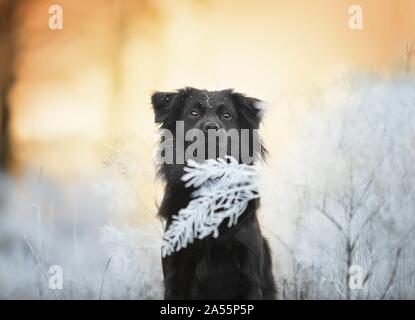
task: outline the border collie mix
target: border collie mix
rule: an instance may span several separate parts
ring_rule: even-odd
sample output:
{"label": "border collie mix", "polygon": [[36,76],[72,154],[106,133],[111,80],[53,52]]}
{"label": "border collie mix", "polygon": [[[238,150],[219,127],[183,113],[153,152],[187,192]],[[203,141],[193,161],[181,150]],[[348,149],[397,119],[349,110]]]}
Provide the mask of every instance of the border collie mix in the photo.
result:
{"label": "border collie mix", "polygon": [[[270,249],[261,232],[257,217],[257,211],[259,207],[259,199],[249,200],[247,207],[238,220],[237,224],[228,229],[225,222],[220,226],[218,239],[210,236],[200,240],[195,240],[191,245],[163,258],[162,262],[164,275],[165,299],[274,299],[276,291],[273,275]],[[192,129],[199,129],[206,133],[209,129],[239,130],[248,128],[250,133],[259,128],[262,113],[258,106],[259,100],[230,90],[214,91],[201,90],[187,87],[174,92],[155,92],[152,96],[152,103],[155,115],[155,121],[161,128],[170,130],[176,136],[176,121],[182,121],[184,133]],[[166,220],[166,229],[171,224],[173,215],[177,215],[180,209],[185,208],[191,199],[192,188],[186,188],[180,178],[183,174],[184,164],[174,160],[171,164],[163,163],[159,169],[159,174],[166,183],[164,197],[159,209],[159,215]],[[262,145],[255,158],[263,158],[267,152]],[[249,134],[247,143],[252,148],[252,134]],[[176,143],[172,142],[171,147],[176,151]],[[240,156],[238,162],[243,162]]]}

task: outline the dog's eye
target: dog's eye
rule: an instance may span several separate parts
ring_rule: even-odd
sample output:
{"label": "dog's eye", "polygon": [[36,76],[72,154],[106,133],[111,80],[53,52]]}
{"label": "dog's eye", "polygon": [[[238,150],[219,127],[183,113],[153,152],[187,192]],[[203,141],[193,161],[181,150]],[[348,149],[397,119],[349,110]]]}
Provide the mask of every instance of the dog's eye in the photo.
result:
{"label": "dog's eye", "polygon": [[192,110],[191,112],[190,110],[189,117],[193,118],[197,118],[199,116],[199,112],[195,110]]}
{"label": "dog's eye", "polygon": [[228,120],[229,120],[233,117],[232,116],[230,112],[224,112],[222,115],[222,117]]}

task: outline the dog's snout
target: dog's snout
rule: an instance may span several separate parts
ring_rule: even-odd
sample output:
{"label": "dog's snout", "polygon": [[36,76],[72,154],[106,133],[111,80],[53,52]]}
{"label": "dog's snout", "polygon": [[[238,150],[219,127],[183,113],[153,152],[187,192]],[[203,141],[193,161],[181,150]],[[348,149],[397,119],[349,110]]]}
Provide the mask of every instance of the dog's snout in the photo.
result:
{"label": "dog's snout", "polygon": [[216,130],[220,129],[220,127],[218,123],[213,121],[209,121],[207,122],[202,126],[202,130],[206,132],[208,132],[209,129],[213,129]]}

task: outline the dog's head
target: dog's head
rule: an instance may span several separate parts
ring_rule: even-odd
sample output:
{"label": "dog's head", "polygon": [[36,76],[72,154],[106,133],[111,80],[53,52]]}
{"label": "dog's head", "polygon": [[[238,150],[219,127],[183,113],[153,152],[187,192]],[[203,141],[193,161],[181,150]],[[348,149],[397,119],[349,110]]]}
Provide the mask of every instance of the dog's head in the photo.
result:
{"label": "dog's head", "polygon": [[[259,148],[254,149],[255,134],[261,123],[263,113],[259,105],[261,100],[243,95],[232,90],[213,91],[201,90],[189,87],[173,92],[155,92],[151,98],[155,116],[155,121],[162,128],[172,133],[172,142],[167,144],[171,147],[174,160],[172,164],[162,163],[161,172],[166,179],[176,179],[181,176],[184,163],[178,160],[188,160],[188,155],[185,149],[192,144],[197,145],[194,138],[198,137],[197,133],[205,137],[201,144],[199,140],[199,145],[207,146],[208,137],[212,132],[229,133],[226,139],[219,143],[227,142],[226,154],[234,156],[239,162],[251,164],[257,158],[266,156],[266,149],[259,142]],[[232,143],[230,135],[237,132],[239,136],[239,146],[238,155],[231,153]],[[184,145],[183,155],[177,155],[178,143],[175,139],[184,138]],[[213,155],[207,150],[203,155],[203,159],[220,157],[219,150],[214,149],[218,151]],[[244,151],[244,147],[252,156],[251,160],[246,160],[239,154]],[[191,133],[193,138],[188,141],[185,137]],[[166,148],[166,138],[162,142]],[[215,148],[220,148],[217,144]]]}

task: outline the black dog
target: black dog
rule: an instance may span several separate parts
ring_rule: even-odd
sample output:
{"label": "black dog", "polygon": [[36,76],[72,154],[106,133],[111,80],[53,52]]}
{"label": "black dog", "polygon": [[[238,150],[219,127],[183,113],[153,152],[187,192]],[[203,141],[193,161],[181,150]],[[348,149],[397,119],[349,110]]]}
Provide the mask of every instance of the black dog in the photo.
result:
{"label": "black dog", "polygon": [[[259,199],[250,200],[246,209],[235,226],[228,228],[225,222],[220,226],[218,238],[206,237],[166,257],[162,260],[166,299],[274,299],[276,291],[272,270],[271,254],[267,242],[261,233],[257,217],[257,211],[259,207]],[[168,129],[175,135],[176,121],[184,121],[184,131],[195,128],[206,131],[210,129],[251,129],[258,129],[261,121],[261,111],[257,106],[259,100],[242,95],[231,90],[215,91],[200,90],[192,88],[186,88],[173,92],[157,92],[152,95],[152,103],[154,110],[156,123],[161,124],[161,128]],[[166,229],[170,225],[173,215],[178,214],[179,210],[186,207],[191,199],[192,188],[185,188],[180,178],[183,174],[183,164],[161,164],[159,173],[166,183],[164,196],[158,214],[166,220]],[[266,152],[262,145],[257,158],[263,157]],[[252,147],[252,134],[247,143]],[[172,143],[172,149],[177,147]]]}

